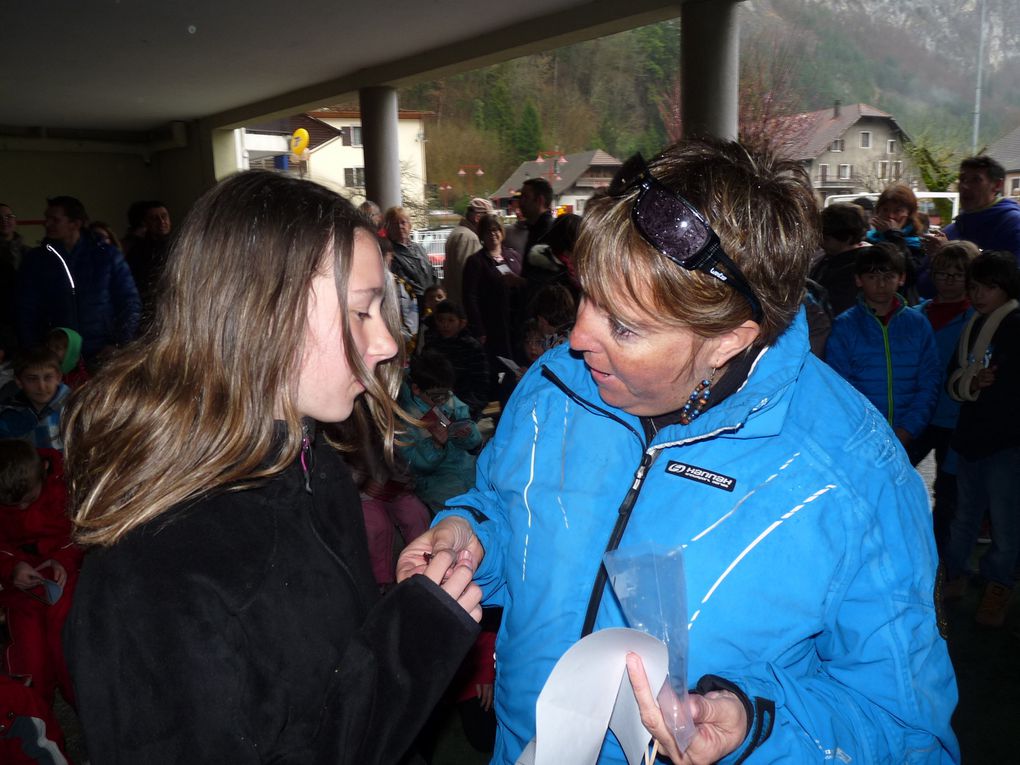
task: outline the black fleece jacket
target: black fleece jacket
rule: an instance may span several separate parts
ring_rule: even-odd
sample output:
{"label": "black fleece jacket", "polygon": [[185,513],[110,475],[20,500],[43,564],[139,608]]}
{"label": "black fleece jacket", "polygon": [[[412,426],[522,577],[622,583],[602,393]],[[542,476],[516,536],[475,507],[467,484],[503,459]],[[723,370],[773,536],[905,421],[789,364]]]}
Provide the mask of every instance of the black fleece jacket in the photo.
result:
{"label": "black fleece jacket", "polygon": [[457,604],[424,576],[411,577],[380,600],[371,574],[359,497],[344,463],[329,445],[313,445],[309,493],[299,461],[262,487],[212,495],[138,528],[112,547],[96,549],[87,556],[65,632],[65,645],[92,764],[231,763],[395,763],[407,749],[477,635],[477,626]]}

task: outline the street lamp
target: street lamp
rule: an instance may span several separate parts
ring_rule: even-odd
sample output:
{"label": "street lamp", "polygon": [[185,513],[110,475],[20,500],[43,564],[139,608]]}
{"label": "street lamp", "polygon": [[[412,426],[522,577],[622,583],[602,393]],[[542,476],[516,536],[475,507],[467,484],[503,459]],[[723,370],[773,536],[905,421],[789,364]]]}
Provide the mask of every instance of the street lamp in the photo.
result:
{"label": "street lamp", "polygon": [[559,165],[569,163],[562,151],[556,150],[550,151],[544,150],[540,150],[535,162],[539,164],[545,164],[548,157],[552,159],[549,169],[542,174],[549,178],[550,183],[554,180],[563,180],[559,174],[558,169]]}
{"label": "street lamp", "polygon": [[[467,178],[468,193],[473,197],[473,190],[474,176],[482,176],[485,174],[481,166],[476,164],[466,164],[460,166],[457,172],[459,176]],[[473,169],[474,173],[468,173]]]}
{"label": "street lamp", "polygon": [[442,206],[445,209],[449,207],[449,192],[453,191],[453,187],[450,183],[443,181],[445,182],[440,182],[437,188],[440,194]]}

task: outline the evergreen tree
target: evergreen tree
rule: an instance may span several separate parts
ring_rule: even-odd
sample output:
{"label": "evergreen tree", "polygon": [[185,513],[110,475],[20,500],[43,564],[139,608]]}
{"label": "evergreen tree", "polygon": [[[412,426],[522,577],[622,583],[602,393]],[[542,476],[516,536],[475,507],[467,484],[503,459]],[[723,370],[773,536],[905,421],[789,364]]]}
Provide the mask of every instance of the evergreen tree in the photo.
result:
{"label": "evergreen tree", "polygon": [[542,148],[542,142],[541,127],[538,113],[533,104],[529,101],[525,105],[515,131],[513,144],[518,160],[523,161],[530,159],[534,159]]}

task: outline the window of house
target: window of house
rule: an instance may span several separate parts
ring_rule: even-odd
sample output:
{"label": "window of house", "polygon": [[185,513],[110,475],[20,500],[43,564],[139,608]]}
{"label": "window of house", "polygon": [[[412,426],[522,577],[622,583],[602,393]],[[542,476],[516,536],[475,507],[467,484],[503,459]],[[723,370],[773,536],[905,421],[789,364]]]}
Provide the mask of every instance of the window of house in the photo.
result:
{"label": "window of house", "polygon": [[341,141],[344,146],[362,146],[362,129],[360,125],[353,126],[345,126],[340,128]]}
{"label": "window of house", "polygon": [[902,175],[902,161],[894,161],[892,167],[892,180],[900,180]]}
{"label": "window of house", "polygon": [[872,145],[872,135],[871,131],[860,131],[860,148],[865,149],[870,149]]}
{"label": "window of house", "polygon": [[829,179],[829,164],[819,164],[819,181],[822,183],[826,183]]}
{"label": "window of house", "polygon": [[852,166],[849,164],[839,164],[838,167],[838,178],[841,180],[846,180],[850,179],[851,175],[851,170]]}
{"label": "window of house", "polygon": [[1011,195],[1017,195],[1020,191],[1020,177],[1011,179]]}
{"label": "window of house", "polygon": [[887,142],[887,154],[895,154],[897,151],[897,141],[894,139],[888,139]]}
{"label": "window of house", "polygon": [[344,185],[348,187],[364,188],[365,182],[364,168],[344,168]]}
{"label": "window of house", "polygon": [[881,161],[877,163],[878,169],[878,177],[880,180],[884,180],[888,179],[889,167],[889,161]]}
{"label": "window of house", "polygon": [[843,138],[838,138],[833,141],[829,149],[834,152],[840,152],[844,151],[844,147],[845,143]]}

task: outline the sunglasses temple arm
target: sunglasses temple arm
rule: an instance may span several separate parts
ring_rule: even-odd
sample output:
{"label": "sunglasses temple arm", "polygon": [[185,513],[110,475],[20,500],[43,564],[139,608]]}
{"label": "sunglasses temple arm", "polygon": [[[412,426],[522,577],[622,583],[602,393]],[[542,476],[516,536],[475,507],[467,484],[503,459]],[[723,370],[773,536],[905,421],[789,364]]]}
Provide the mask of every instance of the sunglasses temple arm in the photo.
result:
{"label": "sunglasses temple arm", "polygon": [[743,295],[751,307],[754,321],[759,323],[762,318],[762,308],[760,302],[736,265],[725,253],[720,246],[716,246],[711,254],[712,259],[724,266],[727,271],[727,279],[734,288]]}

